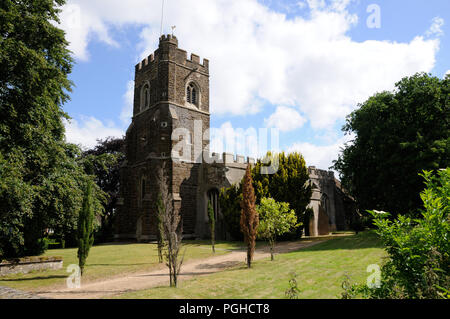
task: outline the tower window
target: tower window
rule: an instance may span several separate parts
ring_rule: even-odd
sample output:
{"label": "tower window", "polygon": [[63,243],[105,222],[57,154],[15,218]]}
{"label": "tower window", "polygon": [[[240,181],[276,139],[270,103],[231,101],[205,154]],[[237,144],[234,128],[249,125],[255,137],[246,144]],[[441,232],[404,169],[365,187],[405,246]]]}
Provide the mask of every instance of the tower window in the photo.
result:
{"label": "tower window", "polygon": [[141,185],[141,199],[143,200],[146,194],[146,182],[145,178],[142,178]]}
{"label": "tower window", "polygon": [[186,92],[186,101],[191,104],[198,105],[198,91],[195,85],[191,82],[187,87]]}
{"label": "tower window", "polygon": [[150,106],[150,87],[148,83],[146,83],[143,87],[141,91],[141,111]]}

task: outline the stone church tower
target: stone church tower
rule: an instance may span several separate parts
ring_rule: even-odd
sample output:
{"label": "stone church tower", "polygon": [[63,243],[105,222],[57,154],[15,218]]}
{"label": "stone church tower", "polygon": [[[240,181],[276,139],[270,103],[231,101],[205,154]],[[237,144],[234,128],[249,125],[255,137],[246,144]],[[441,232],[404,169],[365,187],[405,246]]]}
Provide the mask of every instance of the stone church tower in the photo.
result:
{"label": "stone church tower", "polygon": [[[184,238],[209,237],[207,210],[207,203],[211,200],[216,216],[217,238],[228,239],[218,201],[218,195],[221,188],[240,182],[244,174],[246,165],[254,163],[254,159],[227,153],[219,154],[209,152],[209,128],[210,124],[209,101],[209,62],[206,58],[201,62],[199,56],[192,54],[188,60],[187,52],[179,48],[177,38],[172,35],[162,35],[159,40],[159,48],[136,66],[133,116],[132,121],[126,133],[126,160],[121,168],[120,187],[115,235],[116,239],[152,240],[156,238],[156,200],[158,195],[155,174],[163,161],[170,181],[169,190],[173,194],[174,208],[181,212]],[[329,229],[343,228],[338,220],[334,202],[326,204],[333,208],[331,218],[326,219],[325,224],[333,222]],[[334,192],[334,177],[325,172],[328,187]],[[325,210],[319,214],[320,205],[313,201],[311,205],[317,212],[316,216],[326,215]],[[312,234],[319,233],[317,219]],[[181,139],[184,149],[180,153],[177,149]],[[174,153],[183,155],[174,159]]]}
{"label": "stone church tower", "polygon": [[[200,164],[192,162],[175,163],[171,158],[173,143],[171,139],[172,132],[178,128],[186,128],[193,132],[195,120],[201,121],[203,131],[209,128],[209,68],[207,58],[201,64],[199,57],[193,53],[188,60],[186,51],[179,49],[177,37],[167,35],[160,38],[159,47],[154,53],[136,66],[133,119],[126,135],[126,162],[121,171],[122,205],[119,209],[118,234],[122,237],[130,237],[140,239],[150,239],[155,232],[155,219],[156,213],[154,205],[157,192],[155,177],[156,169],[161,161],[165,161],[171,184],[169,188],[174,197],[174,208],[182,211],[184,232],[190,234],[195,231],[195,208],[195,202],[198,183],[198,171]],[[181,196],[192,203],[187,203],[181,208]]]}

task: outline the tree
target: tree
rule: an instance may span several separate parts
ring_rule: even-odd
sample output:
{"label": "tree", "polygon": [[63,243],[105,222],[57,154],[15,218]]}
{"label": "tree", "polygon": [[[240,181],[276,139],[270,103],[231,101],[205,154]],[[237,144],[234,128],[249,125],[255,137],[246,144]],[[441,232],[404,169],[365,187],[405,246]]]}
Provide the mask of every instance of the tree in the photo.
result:
{"label": "tree", "polygon": [[120,168],[125,159],[124,149],[125,145],[124,138],[119,138],[109,137],[105,139],[97,141],[97,145],[93,148],[83,152],[81,157],[83,162],[88,162],[93,168],[96,183],[101,190],[107,194],[107,200],[104,204],[104,212],[101,216],[101,224],[98,235],[96,233],[96,241],[107,241],[113,239],[113,229],[117,200],[119,196]]}
{"label": "tree", "polygon": [[252,172],[253,182],[258,204],[264,196],[272,198],[278,202],[285,202],[289,204],[290,208],[294,210],[301,227],[294,228],[294,237],[297,238],[301,237],[303,226],[305,223],[307,207],[310,202],[312,194],[312,188],[309,182],[309,175],[305,160],[301,154],[296,152],[290,153],[286,155],[284,152],[271,154],[273,153],[267,152],[265,159],[277,157],[278,165],[278,170],[273,174],[263,174],[262,168],[265,166],[266,159],[258,160]]}
{"label": "tree", "polygon": [[243,233],[245,242],[247,245],[247,265],[250,269],[255,247],[256,235],[259,222],[259,217],[255,207],[255,200],[256,200],[252,183],[251,168],[248,164],[246,171],[243,182],[242,189],[243,198],[241,202],[241,218],[240,220],[241,230]]}
{"label": "tree", "polygon": [[[256,199],[258,205],[263,197],[269,197],[274,199],[279,202],[286,202],[294,210],[300,226],[282,236],[289,238],[298,238],[302,236],[303,225],[307,224],[307,215],[308,211],[307,207],[310,201],[312,193],[312,188],[309,182],[309,176],[307,167],[304,159],[302,155],[298,153],[291,153],[287,154],[283,153],[272,154],[269,152],[264,159],[259,159],[251,171]],[[238,185],[233,185],[226,189],[221,190],[220,197],[220,206],[225,218],[227,230],[234,238],[239,239],[241,235],[239,226],[240,216],[240,203],[242,200],[242,182]],[[260,170],[266,165],[268,157],[272,158],[277,158],[278,166],[278,170],[273,174],[265,174]]]}
{"label": "tree", "polygon": [[[45,230],[51,228],[58,232],[76,233],[77,214],[83,199],[83,183],[87,176],[78,162],[79,148],[65,142],[63,119],[69,119],[68,115],[62,110],[62,106],[69,98],[68,94],[71,90],[71,83],[68,78],[73,62],[62,30],[57,27],[59,7],[66,2],[61,0],[21,1],[4,0],[0,5],[0,164],[0,248],[4,257],[14,257],[39,254],[45,250]],[[96,197],[102,193],[96,191]]]}
{"label": "tree", "polygon": [[86,261],[89,254],[90,249],[94,242],[94,216],[95,216],[93,204],[92,185],[92,181],[88,179],[86,186],[82,208],[79,214],[78,225],[78,252],[79,266],[81,271],[81,275],[83,275]]}
{"label": "tree", "polygon": [[225,225],[226,229],[234,240],[243,240],[243,235],[241,231],[240,226],[241,209],[240,204],[242,200],[242,192],[241,183],[238,185],[233,185],[228,188],[224,188],[220,190],[219,200],[220,206],[221,211],[224,217]]}
{"label": "tree", "polygon": [[416,214],[422,203],[419,194],[423,187],[419,174],[423,170],[433,170],[448,167],[450,163],[450,115],[449,111],[450,95],[450,75],[443,79],[421,73],[410,77],[406,77],[397,83],[395,91],[377,93],[362,104],[348,116],[343,131],[347,134],[355,134],[354,140],[346,145],[333,167],[339,172],[342,184],[356,200],[360,210],[372,209],[390,211],[394,213]]}
{"label": "tree", "polygon": [[208,213],[211,236],[211,240],[212,248],[213,253],[215,253],[215,216],[213,208],[210,201],[208,201]]}
{"label": "tree", "polygon": [[180,251],[182,238],[182,226],[181,217],[178,210],[173,207],[173,199],[172,195],[169,191],[168,184],[169,186],[169,180],[165,170],[165,162],[163,162],[158,170],[157,177],[157,181],[161,196],[161,207],[163,212],[162,217],[162,221],[164,232],[164,237],[166,241],[164,256],[166,261],[166,264],[169,269],[170,283],[170,287],[177,287],[178,281],[178,277],[184,257],[184,254],[180,261],[178,257]]}
{"label": "tree", "polygon": [[260,220],[258,230],[258,237],[268,240],[270,246],[271,260],[274,261],[274,249],[277,236],[283,235],[285,233],[298,226],[297,221],[297,217],[294,211],[290,209],[288,203],[278,202],[271,198],[262,198],[260,205],[257,206],[257,210],[259,215]]}

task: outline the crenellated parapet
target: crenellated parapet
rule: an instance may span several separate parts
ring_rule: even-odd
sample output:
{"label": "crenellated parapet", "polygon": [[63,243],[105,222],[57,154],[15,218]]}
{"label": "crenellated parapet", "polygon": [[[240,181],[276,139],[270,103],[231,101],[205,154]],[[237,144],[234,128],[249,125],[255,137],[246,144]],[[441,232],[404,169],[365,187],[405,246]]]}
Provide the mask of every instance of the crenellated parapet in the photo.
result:
{"label": "crenellated parapet", "polygon": [[309,168],[308,166],[308,172],[311,179],[329,179],[334,181],[335,180],[334,173],[333,171],[329,171],[320,169],[318,169],[314,166],[310,166]]}
{"label": "crenellated parapet", "polygon": [[204,58],[202,63],[199,55],[192,53],[188,59],[187,51],[178,48],[178,41],[176,37],[170,34],[168,35],[162,35],[159,40],[159,48],[155,52],[151,54],[140,62],[135,66],[135,72],[141,72],[151,67],[154,62],[169,60],[178,64],[184,66],[188,68],[192,68],[204,73],[209,74],[209,59]]}
{"label": "crenellated parapet", "polygon": [[213,152],[214,153],[205,154],[204,157],[205,162],[211,164],[223,164],[226,166],[232,166],[235,168],[246,168],[248,164],[255,165],[255,159],[251,157],[246,157],[241,155],[237,155],[230,153],[224,152],[220,154]]}

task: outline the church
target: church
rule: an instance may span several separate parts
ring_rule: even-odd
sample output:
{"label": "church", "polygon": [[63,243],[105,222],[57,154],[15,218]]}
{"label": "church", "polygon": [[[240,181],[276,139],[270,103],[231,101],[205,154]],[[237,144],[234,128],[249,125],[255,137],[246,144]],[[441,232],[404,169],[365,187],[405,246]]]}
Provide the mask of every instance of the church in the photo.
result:
{"label": "church", "polygon": [[[220,211],[219,196],[220,189],[240,182],[244,175],[247,165],[255,163],[255,159],[228,153],[218,154],[209,152],[210,104],[209,75],[209,61],[191,53],[189,59],[186,51],[179,48],[177,38],[172,35],[160,36],[158,49],[135,67],[135,81],[133,114],[132,121],[126,133],[126,159],[120,170],[120,197],[118,201],[115,235],[116,240],[127,240],[148,241],[156,238],[156,208],[155,204],[158,193],[155,175],[157,167],[164,161],[170,181],[169,190],[173,196],[174,208],[179,211],[182,217],[184,238],[209,238],[207,210],[208,201],[211,201],[217,221],[216,239],[232,239],[226,231],[225,222]],[[314,185],[310,206],[315,213],[306,228],[306,234],[315,236],[346,229],[345,212],[351,200],[343,191],[333,172],[309,167],[310,182]],[[180,146],[180,141],[172,139],[173,135],[182,136],[183,155],[177,158],[173,158],[174,150]],[[201,136],[201,143],[195,142],[197,136]]]}

